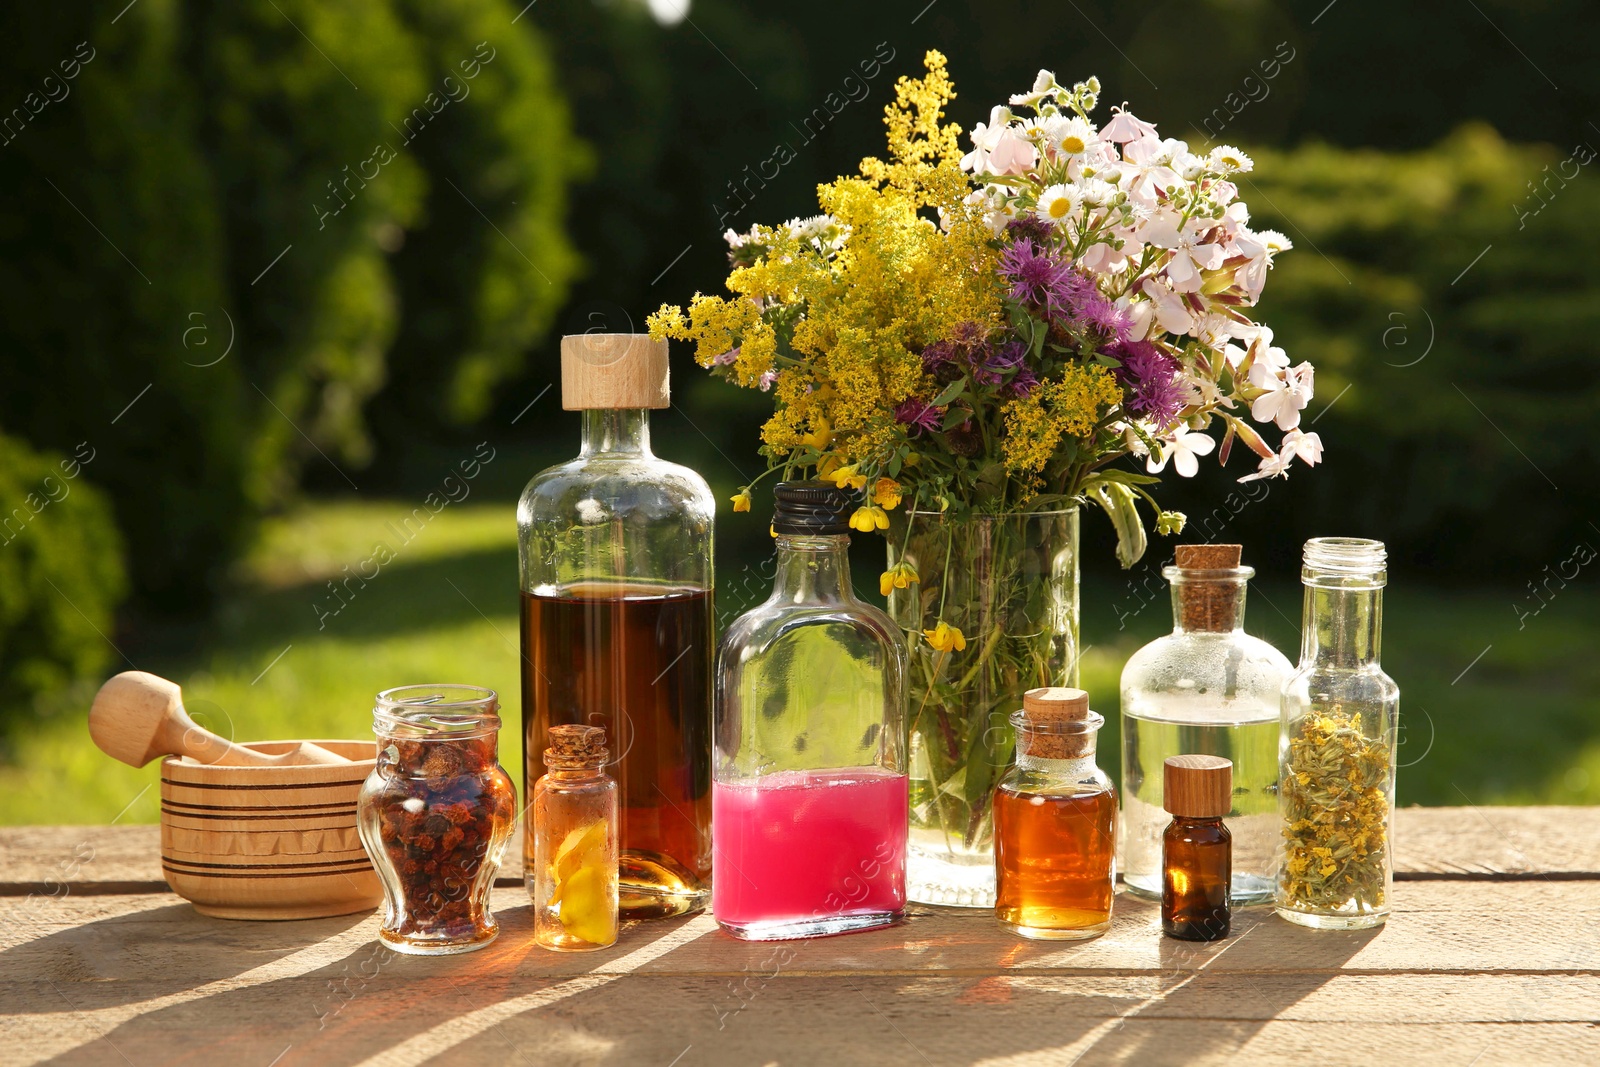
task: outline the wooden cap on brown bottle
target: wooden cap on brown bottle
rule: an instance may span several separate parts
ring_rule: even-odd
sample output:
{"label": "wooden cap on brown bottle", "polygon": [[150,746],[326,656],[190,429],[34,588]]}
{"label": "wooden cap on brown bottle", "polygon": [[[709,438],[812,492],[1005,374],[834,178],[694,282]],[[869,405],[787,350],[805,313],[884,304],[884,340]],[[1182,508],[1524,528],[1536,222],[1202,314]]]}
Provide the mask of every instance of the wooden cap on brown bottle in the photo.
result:
{"label": "wooden cap on brown bottle", "polygon": [[661,409],[669,406],[668,343],[664,340],[653,340],[647,334],[587,334],[563,336],[561,343],[561,370],[562,404],[565,410],[616,409]]}
{"label": "wooden cap on brown bottle", "polygon": [[1186,754],[1167,758],[1164,764],[1163,807],[1171,814],[1194,818],[1208,818],[1226,816],[1232,807],[1232,764],[1230,760],[1212,755]]}
{"label": "wooden cap on brown bottle", "polygon": [[[1054,724],[1087,722],[1090,712],[1087,691],[1068,687],[1043,687],[1024,692],[1023,709],[1027,723],[1019,730],[1018,741],[1019,749],[1023,754],[1043,758],[1062,759],[1077,758],[1094,749],[1095,742],[1094,730],[1069,733],[1051,733],[1049,727]],[[1043,729],[1035,731],[1027,728],[1036,723]]]}

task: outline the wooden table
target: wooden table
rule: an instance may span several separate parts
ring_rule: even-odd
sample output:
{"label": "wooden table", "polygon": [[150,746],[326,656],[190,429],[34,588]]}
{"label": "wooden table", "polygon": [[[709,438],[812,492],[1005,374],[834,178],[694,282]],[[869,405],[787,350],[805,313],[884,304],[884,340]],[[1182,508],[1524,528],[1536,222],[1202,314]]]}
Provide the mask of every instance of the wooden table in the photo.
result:
{"label": "wooden table", "polygon": [[1239,912],[1231,940],[1202,946],[1162,939],[1154,906],[1119,894],[1112,931],[1091,943],[1026,943],[999,930],[988,913],[918,906],[899,928],[815,941],[743,944],[720,932],[708,916],[629,926],[615,949],[563,956],[532,948],[527,897],[514,880],[494,890],[502,937],[480,953],[433,959],[397,956],[376,944],[374,915],[276,924],[205,919],[168,891],[159,876],[155,827],[25,828],[0,831],[0,1009],[0,1063],[274,1065],[459,1063],[673,1065],[736,1064],[974,1064],[997,1065],[1270,1063],[1274,1064],[1600,1064],[1600,832],[1593,810],[1577,808],[1452,808],[1398,812],[1396,911],[1385,928],[1358,933],[1318,933],[1293,927],[1260,907]]}

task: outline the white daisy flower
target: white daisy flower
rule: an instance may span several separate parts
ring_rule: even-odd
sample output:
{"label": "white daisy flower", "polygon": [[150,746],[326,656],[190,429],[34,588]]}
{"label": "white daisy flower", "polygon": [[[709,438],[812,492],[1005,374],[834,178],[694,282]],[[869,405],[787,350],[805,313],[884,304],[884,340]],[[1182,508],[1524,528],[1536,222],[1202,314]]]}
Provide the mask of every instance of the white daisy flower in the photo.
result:
{"label": "white daisy flower", "polygon": [[1079,158],[1090,152],[1098,143],[1098,137],[1093,126],[1081,118],[1072,117],[1059,124],[1058,130],[1052,130],[1054,144],[1061,153],[1069,158]]}
{"label": "white daisy flower", "polygon": [[1253,161],[1246,153],[1231,145],[1219,145],[1210,151],[1207,161],[1209,168],[1219,173],[1249,173],[1253,168]]}
{"label": "white daisy flower", "polygon": [[1035,212],[1039,218],[1054,225],[1061,225],[1076,215],[1081,203],[1081,196],[1075,188],[1069,185],[1057,184],[1045,189],[1039,196]]}

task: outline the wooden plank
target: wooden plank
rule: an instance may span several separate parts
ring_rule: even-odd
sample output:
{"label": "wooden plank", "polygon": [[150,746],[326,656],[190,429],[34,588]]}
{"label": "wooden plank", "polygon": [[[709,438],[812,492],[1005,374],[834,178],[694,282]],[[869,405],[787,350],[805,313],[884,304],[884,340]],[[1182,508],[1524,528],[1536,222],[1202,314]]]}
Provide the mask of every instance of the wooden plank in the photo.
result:
{"label": "wooden plank", "polygon": [[403,980],[392,970],[352,983],[341,1000],[342,963],[248,987],[210,989],[201,997],[131,1001],[93,983],[48,986],[8,1003],[8,1062],[101,1065],[125,1057],[131,1063],[341,1063],[411,1067],[425,1063],[814,1064],[955,1063],[1022,1064],[1218,1062],[1243,1050],[1267,1062],[1374,1063],[1580,1063],[1600,1060],[1600,1032],[1591,1022],[1600,980],[1589,977],[1261,976],[1246,985],[1240,975],[1167,980],[1147,977],[929,976],[779,977],[738,997],[723,978],[644,973],[535,979],[519,975]]}
{"label": "wooden plank", "polygon": [[[1600,878],[1600,834],[1591,809],[1572,807],[1462,807],[1458,808],[1407,808],[1396,811],[1396,870],[1400,879]],[[43,895],[140,892],[165,886],[159,865],[159,835],[156,826],[0,828],[0,896],[36,894]],[[511,841],[499,886],[520,885],[521,827]]]}
{"label": "wooden plank", "polygon": [[[1527,882],[1499,885],[1492,896],[1457,883],[1416,882],[1400,888],[1396,914],[1384,928],[1354,933],[1308,931],[1280,920],[1265,908],[1242,910],[1236,917],[1236,935],[1222,942],[1195,945],[1160,937],[1155,906],[1119,895],[1111,931],[1088,942],[1032,942],[1013,937],[982,912],[922,908],[899,927],[834,938],[764,943],[741,942],[719,930],[708,916],[628,925],[617,947],[589,953],[553,953],[532,948],[530,908],[520,890],[495,890],[494,905],[504,933],[485,951],[454,957],[404,962],[407,973],[472,978],[508,972],[533,978],[622,973],[749,976],[947,975],[980,977],[1008,973],[1038,975],[1282,974],[1287,973],[1415,974],[1552,973],[1600,976],[1600,898],[1588,882]],[[375,948],[376,915],[277,923],[212,920],[162,894],[34,900],[24,913],[0,908],[0,979],[13,982],[143,983],[154,990],[198,987],[308,952],[352,960],[366,953],[390,960]]]}
{"label": "wooden plank", "polygon": [[554,954],[532,948],[526,897],[519,888],[495,891],[503,937],[482,953],[431,959],[395,956],[374,942],[375,916],[277,923],[207,919],[165,894],[23,898],[0,903],[0,992],[9,1062],[58,1062],[267,1063],[469,1063],[507,1059],[532,1063],[969,1063],[1008,1064],[1219,1062],[1242,1052],[1273,1062],[1571,1063],[1600,1061],[1600,921],[1592,883],[1517,881],[1490,887],[1458,882],[1412,882],[1397,889],[1397,913],[1385,928],[1356,934],[1320,934],[1288,925],[1261,908],[1239,913],[1239,935],[1218,944],[1189,945],[1159,938],[1152,905],[1120,896],[1112,932],[1092,943],[1044,944],[1014,939],[980,912],[924,908],[896,929],[812,941],[751,944],[730,939],[707,917],[629,925],[619,946],[588,954]]}

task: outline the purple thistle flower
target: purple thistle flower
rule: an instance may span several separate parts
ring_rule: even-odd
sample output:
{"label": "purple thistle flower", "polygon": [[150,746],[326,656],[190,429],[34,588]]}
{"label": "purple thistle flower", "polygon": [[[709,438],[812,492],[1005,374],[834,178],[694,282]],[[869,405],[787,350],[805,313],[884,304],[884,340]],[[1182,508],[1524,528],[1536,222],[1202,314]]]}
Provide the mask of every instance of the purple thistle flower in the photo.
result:
{"label": "purple thistle flower", "polygon": [[935,432],[940,428],[942,412],[919,398],[912,397],[898,405],[894,411],[895,419],[906,426],[911,436],[918,436],[922,431]]}
{"label": "purple thistle flower", "polygon": [[1006,226],[1006,232],[1014,240],[1028,240],[1043,245],[1053,234],[1053,228],[1041,218],[1031,214],[1009,221]]}
{"label": "purple thistle flower", "polygon": [[1122,365],[1113,371],[1113,375],[1126,391],[1123,407],[1130,413],[1142,416],[1159,427],[1169,425],[1185,405],[1186,397],[1178,375],[1180,364],[1174,357],[1148,341],[1120,341],[1106,347],[1105,351],[1120,360]]}
{"label": "purple thistle flower", "polygon": [[1025,398],[1040,384],[1032,369],[1024,363],[1018,367],[1017,372],[1003,390],[1007,395],[1013,398]]}
{"label": "purple thistle flower", "polygon": [[1059,262],[1046,252],[1038,251],[1031,239],[1024,237],[1011,244],[1002,255],[998,268],[1000,275],[1011,284],[1010,296],[1013,300],[1040,308],[1048,316],[1068,311],[1068,291],[1073,285],[1073,273],[1070,267]]}
{"label": "purple thistle flower", "polygon": [[1014,340],[991,352],[982,362],[974,362],[972,370],[973,379],[980,384],[993,385],[1000,384],[1006,371],[1014,371],[1023,366],[1027,348],[1022,342]]}

